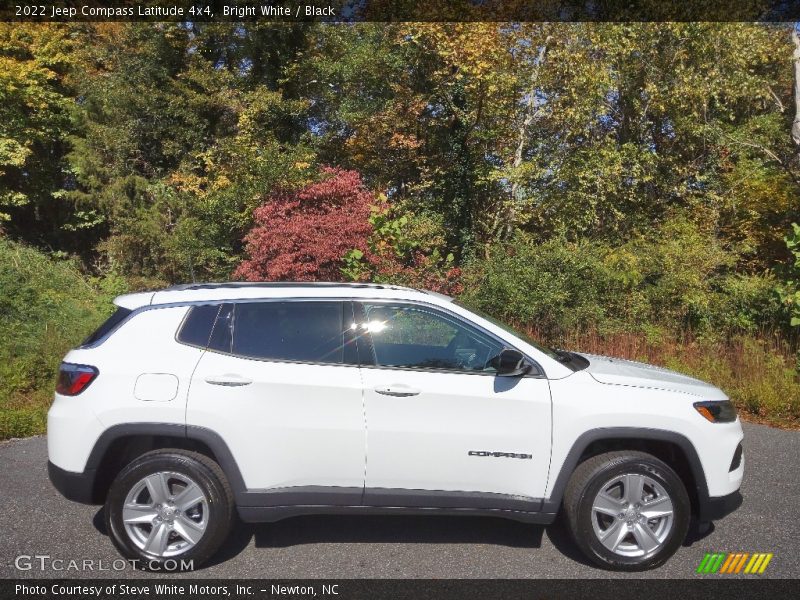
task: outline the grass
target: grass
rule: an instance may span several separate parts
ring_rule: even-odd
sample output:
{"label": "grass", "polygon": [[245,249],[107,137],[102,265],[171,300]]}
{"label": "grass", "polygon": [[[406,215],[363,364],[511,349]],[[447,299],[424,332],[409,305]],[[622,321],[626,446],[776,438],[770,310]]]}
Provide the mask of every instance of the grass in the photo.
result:
{"label": "grass", "polygon": [[788,343],[775,335],[743,336],[726,339],[712,339],[689,334],[677,335],[660,332],[647,333],[624,333],[601,335],[595,332],[575,332],[558,339],[558,346],[584,352],[625,358],[662,366],[710,382],[725,391],[736,405],[742,419],[788,428],[800,428],[800,379],[795,368],[795,357]]}

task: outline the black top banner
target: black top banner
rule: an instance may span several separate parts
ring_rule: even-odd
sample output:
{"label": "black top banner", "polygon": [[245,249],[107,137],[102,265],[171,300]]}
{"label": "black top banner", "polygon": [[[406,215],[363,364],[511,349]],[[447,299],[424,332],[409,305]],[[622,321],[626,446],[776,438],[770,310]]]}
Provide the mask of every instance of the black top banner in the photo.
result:
{"label": "black top banner", "polygon": [[557,21],[631,22],[702,21],[731,22],[784,22],[800,20],[800,0],[424,0],[118,0],[114,1],[84,0],[38,1],[0,0],[0,20],[26,22],[128,21],[155,22],[163,21],[244,22],[260,21],[267,22],[473,22],[510,21],[514,22]]}

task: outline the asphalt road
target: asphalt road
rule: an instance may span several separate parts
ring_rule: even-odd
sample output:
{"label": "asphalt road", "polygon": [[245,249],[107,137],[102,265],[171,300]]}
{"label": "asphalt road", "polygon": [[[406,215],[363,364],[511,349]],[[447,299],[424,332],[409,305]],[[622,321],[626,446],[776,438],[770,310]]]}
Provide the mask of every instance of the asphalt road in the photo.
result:
{"label": "asphalt road", "polygon": [[[656,570],[634,575],[609,573],[590,566],[582,559],[561,525],[545,528],[492,518],[452,517],[354,517],[332,516],[297,517],[273,524],[252,525],[239,524],[213,563],[191,574],[195,577],[320,578],[584,578],[630,577],[677,578],[703,577],[694,573],[705,552],[771,552],[775,555],[763,577],[797,578],[800,566],[800,432],[778,430],[759,425],[745,424],[746,473],[742,491],[745,501],[738,511],[716,523],[711,531],[689,540],[667,564]],[[143,577],[140,571],[109,572],[96,570],[101,564],[108,569],[119,556],[103,530],[101,508],[73,503],[62,498],[51,486],[46,475],[46,441],[44,436],[0,443],[0,577]],[[16,570],[15,559],[21,555],[49,555],[53,559],[63,559],[65,569],[71,560],[94,560],[95,571]]]}

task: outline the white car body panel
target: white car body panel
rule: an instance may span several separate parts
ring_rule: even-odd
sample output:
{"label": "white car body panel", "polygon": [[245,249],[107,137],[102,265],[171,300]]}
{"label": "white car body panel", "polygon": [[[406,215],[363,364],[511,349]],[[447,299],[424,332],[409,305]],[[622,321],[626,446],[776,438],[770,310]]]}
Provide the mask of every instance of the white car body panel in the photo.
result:
{"label": "white car body panel", "polygon": [[[221,435],[235,457],[248,489],[261,490],[295,486],[363,487],[366,456],[365,434],[361,381],[358,366],[322,365],[254,360],[209,351],[205,353],[194,372],[187,412],[187,425],[207,427]],[[205,379],[231,375],[250,380],[250,384],[232,387],[210,384]]]}
{"label": "white car body panel", "polygon": [[[535,378],[500,378],[488,375],[426,372],[396,369],[364,368],[362,372],[365,392],[368,452],[366,487],[501,493],[539,498],[543,497],[550,460],[551,410],[550,392],[547,380]],[[407,397],[397,397],[380,394],[375,390],[386,386],[419,390],[420,394]],[[493,451],[532,456],[523,458],[470,455],[469,452]]]}
{"label": "white car body panel", "polygon": [[645,389],[656,389],[683,393],[695,396],[701,400],[728,400],[727,396],[719,389],[700,380],[665,368],[634,361],[589,354],[582,354],[591,361],[587,370],[599,383],[630,386]]}
{"label": "white car body panel", "polygon": [[[190,377],[203,351],[197,348],[177,343],[174,336],[188,308],[184,306],[146,310],[125,322],[106,340],[96,348],[71,350],[64,358],[64,362],[92,365],[100,371],[97,379],[81,394],[71,397],[56,395],[48,417],[48,443],[52,462],[63,469],[81,472],[99,435],[105,430],[116,425],[134,423],[150,423],[185,424],[186,401]],[[171,400],[157,402],[138,399],[135,392],[137,381],[142,374],[174,375],[178,384]],[[83,421],[100,423],[94,436],[64,433]]]}
{"label": "white car body panel", "polygon": [[707,422],[692,406],[699,397],[648,387],[635,387],[628,385],[598,384],[587,368],[565,379],[551,382],[553,401],[553,428],[552,473],[546,493],[547,498],[552,492],[556,477],[575,441],[584,433],[595,429],[629,427],[662,431],[680,435],[690,441],[696,450],[706,476],[710,496],[721,496],[736,491],[741,483],[744,459],[739,469],[729,473],[729,466],[736,447],[743,439],[740,421],[724,424]]}

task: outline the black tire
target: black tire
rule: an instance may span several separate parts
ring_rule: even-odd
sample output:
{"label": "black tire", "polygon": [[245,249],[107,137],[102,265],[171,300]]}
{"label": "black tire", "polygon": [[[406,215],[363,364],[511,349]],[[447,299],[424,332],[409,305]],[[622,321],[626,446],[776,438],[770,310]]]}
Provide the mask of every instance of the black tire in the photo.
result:
{"label": "black tire", "polygon": [[[684,484],[676,473],[662,461],[647,453],[636,451],[618,451],[602,454],[588,459],[579,465],[572,475],[566,489],[563,503],[568,527],[575,542],[587,558],[602,568],[621,571],[642,571],[658,567],[668,560],[682,544],[686,536],[690,522],[691,506]],[[671,529],[663,528],[668,531],[660,546],[643,556],[623,556],[604,546],[595,530],[595,519],[602,520],[611,528],[613,517],[593,516],[592,508],[594,500],[603,486],[617,477],[626,474],[637,474],[644,475],[659,484],[670,498],[673,507]],[[628,525],[621,517],[618,531],[625,535],[622,528]],[[631,536],[623,539],[624,544],[635,542],[631,529]]]}
{"label": "black tire", "polygon": [[[232,528],[234,509],[234,497],[228,481],[219,465],[211,459],[199,453],[177,449],[163,449],[145,453],[124,467],[111,485],[105,506],[106,528],[115,546],[123,556],[135,560],[136,567],[148,570],[172,571],[198,568],[218,550]],[[170,472],[186,476],[198,485],[205,496],[208,514],[202,518],[206,523],[204,531],[195,545],[175,555],[162,557],[146,552],[135,543],[126,530],[123,520],[123,506],[129,492],[146,477],[159,472]]]}

